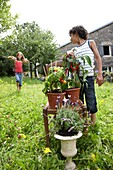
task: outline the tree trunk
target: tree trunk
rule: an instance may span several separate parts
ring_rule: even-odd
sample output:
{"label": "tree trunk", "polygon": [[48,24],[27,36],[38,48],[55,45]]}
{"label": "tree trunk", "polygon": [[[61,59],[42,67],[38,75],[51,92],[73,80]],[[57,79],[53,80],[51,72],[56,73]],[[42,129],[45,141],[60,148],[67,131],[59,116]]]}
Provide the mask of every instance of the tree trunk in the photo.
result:
{"label": "tree trunk", "polygon": [[34,64],[34,72],[35,78],[37,78],[36,69],[36,61]]}
{"label": "tree trunk", "polygon": [[32,80],[32,62],[30,62],[30,74]]}

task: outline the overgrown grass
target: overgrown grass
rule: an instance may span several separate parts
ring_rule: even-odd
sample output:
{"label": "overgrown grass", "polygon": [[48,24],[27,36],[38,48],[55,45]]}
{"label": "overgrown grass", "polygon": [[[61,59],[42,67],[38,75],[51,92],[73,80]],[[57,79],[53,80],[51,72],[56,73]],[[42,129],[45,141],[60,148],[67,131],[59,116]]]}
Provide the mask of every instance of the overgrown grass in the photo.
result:
{"label": "overgrown grass", "polygon": [[[28,78],[24,78],[22,90],[19,92],[16,90],[15,79],[14,77],[11,78],[1,78],[0,81],[0,170],[56,170],[63,170],[64,168],[65,158],[62,157],[60,153],[60,142],[51,135],[50,144],[51,144],[50,148],[52,152],[47,154],[43,151],[46,146],[45,140],[44,136],[45,136],[43,121],[42,108],[42,104],[46,105],[47,99],[42,92],[43,86],[43,82],[41,82],[36,79],[32,80]],[[97,123],[95,127],[90,127],[89,132],[87,137],[83,136],[77,141],[77,146],[78,150],[77,155],[73,158],[79,170],[106,170],[108,169],[113,170],[113,94],[113,84],[106,83],[100,87],[96,87],[96,91],[98,104]],[[18,134],[24,134],[20,139]]]}

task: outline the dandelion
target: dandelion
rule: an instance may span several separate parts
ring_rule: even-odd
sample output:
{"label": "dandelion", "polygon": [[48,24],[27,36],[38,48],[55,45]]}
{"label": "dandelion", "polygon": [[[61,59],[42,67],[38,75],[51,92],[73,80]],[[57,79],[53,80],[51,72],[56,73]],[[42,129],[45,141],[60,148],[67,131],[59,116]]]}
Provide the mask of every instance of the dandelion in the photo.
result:
{"label": "dandelion", "polygon": [[26,135],[22,134],[19,134],[18,137],[20,139],[22,139],[26,138]]}
{"label": "dandelion", "polygon": [[96,160],[96,155],[92,153],[91,156],[92,161],[95,162]]}
{"label": "dandelion", "polygon": [[100,100],[99,104],[103,104],[105,101],[104,100]]}
{"label": "dandelion", "polygon": [[51,153],[52,152],[49,147],[45,147],[47,148],[44,148],[43,152],[46,154]]}

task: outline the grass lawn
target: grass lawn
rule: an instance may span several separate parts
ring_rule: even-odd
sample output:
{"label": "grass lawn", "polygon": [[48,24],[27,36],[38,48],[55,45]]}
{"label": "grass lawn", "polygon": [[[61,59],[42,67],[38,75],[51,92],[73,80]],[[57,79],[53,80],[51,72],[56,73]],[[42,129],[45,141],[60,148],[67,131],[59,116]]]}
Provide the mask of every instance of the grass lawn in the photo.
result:
{"label": "grass lawn", "polygon": [[[42,109],[42,105],[46,105],[47,99],[42,92],[43,86],[43,82],[41,82],[36,79],[32,80],[24,77],[22,89],[19,93],[16,89],[15,81],[15,77],[8,78],[6,77],[4,78],[0,78],[0,170],[63,170],[64,168],[65,160],[60,153],[60,142],[53,137],[53,135],[51,136],[50,143],[51,143],[50,150],[45,149],[46,144],[45,141],[45,135],[43,122]],[[94,128],[90,127],[89,132],[87,137],[83,136],[77,141],[77,146],[78,150],[77,154],[73,159],[77,166],[79,170],[113,170],[113,94],[113,84],[105,82],[101,87],[96,87],[96,92],[98,105],[97,122]]]}

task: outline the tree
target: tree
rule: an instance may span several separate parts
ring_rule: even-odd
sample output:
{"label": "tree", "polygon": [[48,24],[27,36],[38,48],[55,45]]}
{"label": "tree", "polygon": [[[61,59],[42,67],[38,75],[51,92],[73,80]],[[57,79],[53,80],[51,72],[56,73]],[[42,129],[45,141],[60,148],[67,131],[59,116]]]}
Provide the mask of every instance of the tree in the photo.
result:
{"label": "tree", "polygon": [[54,60],[56,55],[57,55],[57,45],[54,41],[54,37],[51,31],[46,30],[48,31],[43,30],[34,22],[30,23],[25,23],[21,25],[17,25],[16,27],[15,34],[16,36],[14,42],[17,47],[18,44],[18,48],[19,48],[21,52],[22,50],[27,57],[28,55],[28,59],[33,61],[34,62],[36,61],[41,63],[44,64],[50,62],[50,60]]}
{"label": "tree", "polygon": [[12,25],[14,25],[16,21],[16,18],[19,16],[15,15],[14,17],[12,16],[10,11],[11,7],[10,3],[9,5],[10,0],[0,0],[0,33],[5,32],[6,31],[12,27]]}
{"label": "tree", "polygon": [[[19,51],[23,52],[23,53],[33,64],[34,68],[36,68],[36,63],[40,63],[41,67],[41,73],[43,67],[46,63],[50,63],[51,59],[53,62],[59,55],[58,46],[54,41],[54,35],[49,31],[42,30],[35,22],[31,22],[33,23],[25,23],[21,25],[16,25],[14,30],[13,31],[12,35],[8,36],[3,39],[2,40],[2,47],[1,47],[3,55],[7,54],[14,55]],[[36,76],[36,69],[34,69],[35,73]]]}

